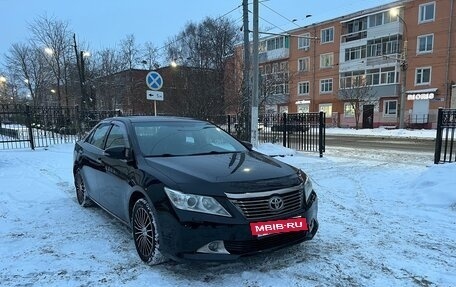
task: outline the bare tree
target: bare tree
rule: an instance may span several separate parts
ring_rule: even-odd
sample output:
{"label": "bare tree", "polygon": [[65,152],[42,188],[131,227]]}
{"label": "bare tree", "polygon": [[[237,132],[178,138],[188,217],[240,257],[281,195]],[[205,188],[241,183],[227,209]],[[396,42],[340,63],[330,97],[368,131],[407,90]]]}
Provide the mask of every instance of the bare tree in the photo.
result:
{"label": "bare tree", "polygon": [[[62,85],[66,85],[66,75],[71,56],[71,34],[68,27],[68,23],[44,16],[43,16],[36,19],[29,27],[33,36],[32,40],[35,47],[41,48],[46,52],[49,66],[55,78],[55,85],[58,101],[58,106],[61,106],[62,92]],[[66,98],[66,102],[68,102],[68,98]]]}
{"label": "bare tree", "polygon": [[133,34],[130,34],[125,37],[120,43],[120,55],[119,53],[120,58],[121,66],[123,70],[131,69],[136,68],[136,66],[140,63],[139,58],[139,53],[140,51],[136,43],[135,38]]}
{"label": "bare tree", "polygon": [[362,113],[362,107],[367,104],[373,104],[378,101],[376,94],[371,85],[368,84],[365,77],[359,75],[354,77],[343,79],[341,81],[341,87],[345,87],[339,90],[339,98],[344,102],[349,104],[354,112],[355,120],[355,128],[358,129],[359,125],[360,116]]}
{"label": "bare tree", "polygon": [[40,50],[33,47],[27,44],[13,44],[9,50],[9,53],[5,56],[6,62],[6,66],[9,70],[12,73],[23,79],[23,83],[28,91],[34,106],[37,106],[43,104],[50,89],[49,84],[50,76],[51,76],[47,66],[44,53]]}
{"label": "bare tree", "polygon": [[292,83],[293,75],[290,75],[287,62],[277,62],[272,64],[273,68],[268,64],[260,68],[260,72],[261,72],[259,88],[260,93],[259,96],[259,107],[265,110],[265,105],[275,105],[288,102],[289,90],[289,85]]}
{"label": "bare tree", "polygon": [[145,69],[151,70],[155,69],[159,67],[158,62],[158,50],[156,46],[151,42],[146,42],[142,50],[142,59],[141,63],[143,64]]}
{"label": "bare tree", "polygon": [[233,22],[223,18],[211,19],[213,18],[207,18],[199,24],[191,23],[187,24],[183,31],[167,43],[167,48],[168,60],[172,60],[177,61],[179,65],[184,66],[191,67],[191,69],[184,69],[180,71],[187,73],[186,90],[188,95],[181,98],[182,104],[186,106],[185,110],[189,115],[197,117],[205,117],[212,114],[224,114],[226,110],[224,85],[226,64],[228,60],[228,56],[233,54],[234,50],[234,45],[239,38],[238,30]]}
{"label": "bare tree", "polygon": [[121,105],[121,90],[119,87],[119,81],[113,76],[117,73],[121,71],[121,64],[116,51],[110,48],[106,48],[95,55],[96,79],[94,80],[97,94],[97,107],[100,109],[118,109]]}

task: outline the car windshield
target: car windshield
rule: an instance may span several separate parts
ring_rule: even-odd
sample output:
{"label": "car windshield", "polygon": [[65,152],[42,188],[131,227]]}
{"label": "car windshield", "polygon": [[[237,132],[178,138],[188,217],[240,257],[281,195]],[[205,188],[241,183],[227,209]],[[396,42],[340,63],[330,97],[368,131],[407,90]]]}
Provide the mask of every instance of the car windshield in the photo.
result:
{"label": "car windshield", "polygon": [[205,122],[165,121],[158,121],[156,122],[139,122],[133,124],[135,133],[142,153],[147,157],[162,156],[180,156],[243,152],[247,149],[239,142],[231,136],[219,128],[211,124]]}

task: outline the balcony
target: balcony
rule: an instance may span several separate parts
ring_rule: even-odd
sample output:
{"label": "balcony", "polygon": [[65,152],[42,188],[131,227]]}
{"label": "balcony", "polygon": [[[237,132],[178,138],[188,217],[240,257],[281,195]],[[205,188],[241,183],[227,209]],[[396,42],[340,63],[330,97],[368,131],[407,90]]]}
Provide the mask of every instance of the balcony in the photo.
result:
{"label": "balcony", "polygon": [[287,59],[289,56],[289,48],[279,48],[281,49],[276,49],[264,52],[260,52],[259,55],[259,62],[260,64],[264,63],[278,60],[283,59]]}
{"label": "balcony", "polygon": [[341,43],[345,43],[350,42],[367,38],[367,30],[364,30],[360,31],[354,32],[347,34],[345,34],[341,36]]}

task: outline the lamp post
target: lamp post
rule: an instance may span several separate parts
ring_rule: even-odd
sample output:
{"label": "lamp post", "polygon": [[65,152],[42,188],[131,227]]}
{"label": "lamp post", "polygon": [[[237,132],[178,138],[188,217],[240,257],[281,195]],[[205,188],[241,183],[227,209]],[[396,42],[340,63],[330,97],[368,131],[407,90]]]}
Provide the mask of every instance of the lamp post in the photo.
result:
{"label": "lamp post", "polygon": [[3,76],[0,76],[0,101],[1,103],[1,99],[3,96],[6,100],[7,95],[6,94],[6,90],[7,78]]}
{"label": "lamp post", "polygon": [[82,92],[81,99],[81,107],[84,111],[88,106],[87,97],[85,73],[85,58],[90,57],[90,52],[86,51],[80,51],[80,78],[81,94]]}
{"label": "lamp post", "polygon": [[395,16],[402,22],[404,27],[404,31],[402,41],[402,49],[401,56],[398,60],[400,64],[401,70],[401,89],[399,109],[399,128],[404,130],[405,126],[405,117],[406,95],[406,75],[408,66],[407,49],[408,40],[407,39],[407,25],[405,21],[399,14],[399,9],[395,8],[390,10],[391,16]]}

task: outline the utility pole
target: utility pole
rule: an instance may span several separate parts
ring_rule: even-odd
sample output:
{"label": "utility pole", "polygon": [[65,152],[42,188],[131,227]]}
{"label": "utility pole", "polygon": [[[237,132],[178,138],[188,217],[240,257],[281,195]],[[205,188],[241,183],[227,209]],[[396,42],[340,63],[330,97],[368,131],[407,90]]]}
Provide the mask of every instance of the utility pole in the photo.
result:
{"label": "utility pole", "polygon": [[[405,126],[405,119],[406,97],[406,75],[408,66],[407,51],[407,46],[408,42],[406,33],[405,33],[403,41],[403,49],[400,62],[401,72],[401,93],[400,97],[399,118],[399,128],[404,130]],[[406,25],[405,21],[401,18],[400,17],[398,18],[403,20],[404,25]]]}
{"label": "utility pole", "polygon": [[244,46],[244,57],[243,80],[243,93],[241,109],[241,123],[240,127],[241,131],[241,136],[242,140],[248,140],[248,131],[250,131],[249,119],[250,111],[249,107],[250,101],[250,49],[249,28],[248,13],[249,15],[248,4],[248,0],[243,0],[243,24]]}
{"label": "utility pole", "polygon": [[258,146],[258,101],[259,67],[258,47],[259,45],[259,30],[258,26],[259,18],[259,0],[253,0],[253,45],[252,49],[253,57],[253,63],[252,67],[253,73],[253,84],[251,106],[251,142],[255,148]]}

